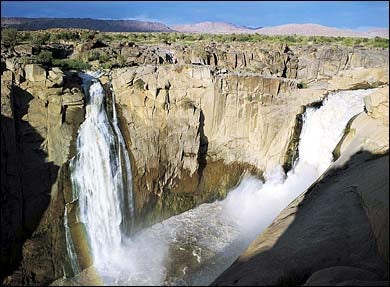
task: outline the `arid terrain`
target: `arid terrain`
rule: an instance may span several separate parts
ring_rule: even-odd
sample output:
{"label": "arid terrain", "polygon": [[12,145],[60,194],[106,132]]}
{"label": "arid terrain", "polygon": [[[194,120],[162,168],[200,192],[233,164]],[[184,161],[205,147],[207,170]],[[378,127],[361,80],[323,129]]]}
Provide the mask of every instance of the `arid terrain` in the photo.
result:
{"label": "arid terrain", "polygon": [[38,30],[54,28],[73,28],[97,30],[104,32],[170,32],[193,33],[220,34],[250,34],[271,35],[292,35],[315,36],[342,37],[358,37],[367,38],[376,37],[389,38],[389,30],[384,28],[382,29],[369,29],[365,31],[361,31],[348,29],[339,29],[311,23],[301,24],[291,24],[269,27],[261,27],[251,28],[223,22],[203,22],[192,24],[175,25],[169,26],[162,23],[131,20],[102,20],[92,19],[70,18],[19,18],[1,17],[1,23],[2,27],[12,27],[24,30]]}

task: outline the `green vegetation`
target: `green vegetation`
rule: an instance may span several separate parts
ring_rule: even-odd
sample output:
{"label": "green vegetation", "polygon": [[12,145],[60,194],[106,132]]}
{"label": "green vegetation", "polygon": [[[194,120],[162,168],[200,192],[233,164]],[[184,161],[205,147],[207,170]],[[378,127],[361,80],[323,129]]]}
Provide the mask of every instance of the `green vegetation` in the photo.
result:
{"label": "green vegetation", "polygon": [[120,67],[124,67],[126,63],[126,60],[124,56],[122,55],[118,55],[117,59],[116,60],[117,65]]}
{"label": "green vegetation", "polygon": [[[22,63],[39,63],[48,66],[59,66],[68,69],[88,69],[92,66],[87,62],[97,61],[101,68],[108,69],[115,67],[122,67],[126,65],[126,58],[109,49],[92,49],[79,53],[76,59],[60,59],[67,56],[62,53],[58,53],[52,44],[56,43],[71,42],[74,47],[80,44],[89,41],[96,41],[102,47],[113,45],[117,47],[124,44],[131,45],[135,43],[140,44],[152,44],[165,43],[169,45],[173,43],[182,44],[193,45],[192,54],[196,57],[209,60],[211,56],[208,51],[204,49],[204,44],[213,43],[230,43],[239,42],[273,44],[286,44],[290,46],[298,45],[319,44],[348,46],[353,47],[358,46],[380,48],[389,48],[389,39],[377,37],[371,38],[331,37],[290,35],[288,36],[271,36],[256,34],[223,34],[219,35],[207,34],[186,34],[174,32],[172,33],[143,33],[101,32],[78,29],[55,29],[48,31],[19,31],[13,28],[2,28],[1,39],[1,44],[6,47],[11,48],[19,44],[30,44],[36,47],[36,51],[40,51],[38,55],[27,56],[23,56]],[[302,89],[307,88],[307,83],[299,83],[297,87]],[[227,54],[221,56],[222,59],[227,57]]]}
{"label": "green vegetation", "polygon": [[52,65],[54,66],[58,66],[68,70],[70,69],[81,70],[87,70],[91,68],[91,65],[88,63],[83,62],[78,60],[72,59],[55,59],[52,61]]}
{"label": "green vegetation", "polygon": [[72,41],[79,43],[94,39],[105,43],[109,43],[113,41],[140,43],[164,43],[168,44],[173,43],[177,43],[190,44],[196,42],[233,43],[231,42],[275,43],[286,44],[291,46],[309,44],[330,44],[346,46],[358,46],[382,48],[389,48],[389,39],[377,37],[373,38],[332,37],[318,36],[302,36],[298,35],[276,36],[272,36],[257,34],[185,34],[176,32],[168,33],[145,32],[139,33],[132,32],[128,33],[122,32],[100,32],[84,30],[62,30],[46,32],[44,31],[18,31],[13,28],[2,28],[2,43],[6,46],[13,46],[19,43],[31,43],[37,45],[41,45],[63,41]]}
{"label": "green vegetation", "polygon": [[16,29],[14,28],[3,28],[1,32],[1,42],[4,46],[8,47],[12,47],[16,45],[19,40],[18,37],[18,33]]}
{"label": "green vegetation", "polygon": [[42,32],[44,33],[33,33],[31,38],[31,42],[32,44],[37,46],[41,46],[48,43],[48,42],[50,38],[50,34],[46,32]]}
{"label": "green vegetation", "polygon": [[52,52],[44,50],[40,52],[37,57],[37,63],[38,63],[46,65],[50,65],[52,63],[53,59],[53,57]]}
{"label": "green vegetation", "polygon": [[107,37],[102,37],[100,32],[99,37],[103,38],[105,42],[116,41],[125,41],[137,43],[190,43],[203,41],[206,42],[227,43],[236,42],[250,42],[257,43],[261,42],[266,43],[275,43],[286,44],[291,46],[309,44],[332,44],[346,46],[358,46],[382,48],[389,48],[389,40],[384,38],[377,37],[373,38],[334,37],[318,36],[302,36],[298,35],[276,36],[272,36],[257,34],[223,34],[219,35],[207,34],[193,34],[171,33],[103,33]]}
{"label": "green vegetation", "polygon": [[309,85],[305,82],[301,82],[297,84],[297,88],[300,89],[306,89],[308,86]]}

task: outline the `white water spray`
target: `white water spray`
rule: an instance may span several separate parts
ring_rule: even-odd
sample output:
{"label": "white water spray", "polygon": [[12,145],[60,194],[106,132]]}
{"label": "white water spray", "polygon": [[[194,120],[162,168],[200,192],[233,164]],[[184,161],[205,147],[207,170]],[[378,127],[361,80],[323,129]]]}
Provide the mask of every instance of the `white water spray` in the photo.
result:
{"label": "white water spray", "polygon": [[[308,108],[304,116],[299,146],[299,158],[294,168],[285,175],[280,166],[266,172],[266,182],[252,177],[245,177],[238,186],[230,192],[226,199],[209,204],[203,204],[194,209],[168,219],[142,231],[131,238],[123,238],[120,248],[105,245],[106,250],[111,250],[111,257],[107,259],[106,267],[98,269],[105,283],[111,285],[208,285],[232,263],[246,248],[251,241],[268,226],[287,205],[310,186],[332,163],[332,151],[342,136],[345,127],[350,118],[363,110],[363,98],[373,90],[342,91],[328,96],[320,109]],[[94,212],[101,212],[93,208]]]}
{"label": "white water spray", "polygon": [[333,158],[332,152],[339,141],[349,120],[364,109],[364,103],[363,98],[373,90],[357,90],[355,91],[344,91],[330,94],[319,109],[307,108],[303,118],[303,124],[299,144],[299,158],[293,169],[288,172],[286,178],[280,166],[267,172],[265,176],[266,181],[260,189],[255,187],[245,178],[241,184],[247,186],[238,191],[231,192],[224,201],[224,215],[233,219],[244,233],[250,236],[254,236],[270,224],[273,220],[288,204],[309,187],[318,178],[325,172],[332,162]]}
{"label": "white water spray", "polygon": [[86,119],[80,127],[77,139],[77,155],[70,161],[71,176],[73,191],[73,198],[78,201],[80,212],[80,221],[85,225],[89,240],[95,265],[103,268],[108,262],[114,250],[120,249],[123,235],[123,230],[127,228],[133,217],[131,173],[130,160],[124,144],[123,138],[118,127],[116,115],[115,104],[113,104],[113,111],[114,117],[111,124],[104,108],[104,90],[99,81],[95,79],[96,74],[79,74],[83,81],[84,92],[87,98]]}

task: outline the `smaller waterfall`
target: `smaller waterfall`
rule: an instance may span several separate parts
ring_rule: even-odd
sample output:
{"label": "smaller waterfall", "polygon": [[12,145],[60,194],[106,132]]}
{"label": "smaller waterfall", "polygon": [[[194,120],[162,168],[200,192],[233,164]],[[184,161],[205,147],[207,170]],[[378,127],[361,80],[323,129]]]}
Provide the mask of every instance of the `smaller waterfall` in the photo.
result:
{"label": "smaller waterfall", "polygon": [[74,274],[78,274],[81,270],[79,264],[78,265],[77,255],[71,235],[70,229],[68,223],[68,207],[66,203],[65,207],[64,216],[64,225],[65,229],[66,245],[67,249],[69,258],[71,265],[72,270]]}
{"label": "smaller waterfall", "polygon": [[[87,101],[86,112],[86,118],[79,129],[77,140],[77,154],[70,162],[73,197],[78,203],[80,212],[79,221],[85,225],[95,266],[102,267],[106,265],[114,250],[120,249],[123,235],[123,230],[127,230],[133,219],[133,203],[131,169],[129,156],[126,150],[123,137],[118,126],[114,98],[113,102],[113,118],[111,122],[104,108],[104,90],[100,82],[96,79],[97,75],[80,73],[83,83],[84,93]],[[74,251],[69,247],[68,251],[71,259]]]}
{"label": "smaller waterfall", "polygon": [[123,205],[122,209],[128,211],[124,216],[127,226],[124,227],[126,234],[130,231],[134,223],[134,206],[132,192],[132,182],[131,165],[129,156],[128,152],[126,148],[125,142],[119,127],[116,108],[115,103],[115,94],[113,90],[111,90],[112,96],[112,101],[113,119],[112,119],[114,130],[118,140],[118,145],[119,161],[119,167],[121,170],[119,174],[125,176],[124,181],[118,181],[121,189],[124,189],[123,196]]}

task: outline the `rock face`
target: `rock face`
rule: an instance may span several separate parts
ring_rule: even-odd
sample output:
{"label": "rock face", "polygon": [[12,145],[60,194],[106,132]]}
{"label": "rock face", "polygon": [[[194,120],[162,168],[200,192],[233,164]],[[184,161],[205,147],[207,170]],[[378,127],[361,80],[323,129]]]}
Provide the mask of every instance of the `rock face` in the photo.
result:
{"label": "rock face", "polygon": [[37,64],[30,64],[25,66],[25,70],[26,80],[28,80],[32,82],[36,82],[45,81],[46,79],[46,70]]}
{"label": "rock face", "polygon": [[[150,210],[158,210],[162,219],[172,214],[169,209],[176,213],[186,210],[201,202],[211,200],[224,194],[229,186],[237,182],[240,174],[246,169],[257,170],[257,174],[280,163],[287,171],[291,166],[295,157],[300,127],[300,114],[304,112],[304,106],[321,100],[329,90],[350,89],[366,87],[376,87],[388,83],[388,58],[384,51],[369,52],[363,49],[317,46],[307,46],[290,48],[284,45],[257,46],[216,44],[212,43],[201,51],[196,45],[187,47],[177,46],[162,47],[129,45],[122,47],[121,54],[135,66],[113,70],[112,82],[122,126],[133,159],[134,186],[138,213],[138,218],[145,218]],[[221,174],[208,175],[210,170],[216,162],[237,171],[228,185],[217,179]],[[220,189],[211,188],[202,180],[206,178],[213,178],[213,186],[218,185]],[[300,80],[309,83],[309,89],[296,89]],[[159,215],[150,215],[154,220],[158,220]],[[233,167],[240,163],[246,167]],[[250,73],[252,69],[256,74]]]}
{"label": "rock face", "polygon": [[[306,106],[317,103],[331,90],[381,86],[388,84],[388,50],[331,47],[313,45],[289,48],[285,45],[267,45],[247,43],[196,45],[136,45],[132,43],[105,46],[95,40],[75,47],[73,57],[91,48],[106,53],[111,57],[121,56],[128,67],[113,70],[111,75],[100,78],[107,91],[106,103],[109,110],[114,98],[122,131],[131,157],[138,228],[194,207],[200,203],[224,197],[229,188],[235,185],[245,171],[261,176],[264,170],[279,163],[288,171],[296,156],[297,140],[300,132],[301,116]],[[96,279],[92,269],[85,269],[92,263],[83,225],[77,221],[77,204],[72,203],[70,177],[68,161],[75,153],[75,141],[79,125],[84,119],[84,100],[79,77],[74,73],[54,67],[49,69],[37,64],[23,65],[18,56],[34,53],[29,47],[18,47],[16,52],[2,53],[1,122],[2,231],[2,265],[7,267],[2,275],[7,275],[18,266],[18,270],[4,280],[4,284],[47,284],[65,275],[72,275],[65,245],[64,213],[66,205],[68,225],[77,250],[79,264],[92,282]],[[366,249],[370,227],[375,236],[380,254],[388,254],[388,244],[382,231],[386,223],[380,220],[386,210],[383,204],[364,192],[363,171],[353,167],[369,157],[354,157],[349,171],[340,171],[340,190],[348,189],[359,176],[357,191],[332,193],[331,181],[326,180],[326,186],[314,187],[322,190],[317,199],[312,191],[299,208],[299,217],[303,223],[292,229],[297,243],[296,254],[300,252],[303,231],[318,230],[318,234],[307,235],[310,240],[303,256],[309,263],[321,235],[328,239],[321,248],[339,248],[342,260],[325,254],[322,258],[327,264],[316,262],[294,270],[305,273],[308,266],[312,272],[342,263],[348,266],[352,261],[347,252],[360,244],[364,248],[355,256],[365,262],[355,267],[371,272],[376,268],[383,270],[374,251]],[[379,89],[378,94],[366,99],[367,113],[359,115],[349,126],[349,131],[334,153],[340,156],[338,163],[364,146],[372,153],[382,153],[389,148],[383,137],[388,121],[385,116],[388,109],[388,94],[385,89]],[[265,237],[265,244],[274,243],[290,225],[291,216],[286,219],[280,218],[280,228]],[[264,280],[247,282],[272,282],[279,279],[281,267],[277,262]],[[384,158],[367,161],[373,172],[383,172]],[[334,223],[337,216],[345,218],[334,226],[338,233],[332,238],[324,227]],[[381,185],[373,194],[379,198],[383,195]],[[354,194],[359,194],[364,200],[365,208],[361,209],[361,203]],[[341,247],[330,244],[335,238],[342,241]],[[311,282],[317,282],[325,271],[313,277]],[[317,206],[325,206],[322,213],[312,213],[318,210]],[[289,251],[289,247],[283,243],[280,250]],[[317,227],[309,219],[312,215],[316,219]],[[352,230],[342,231],[343,224]],[[109,91],[111,77],[113,96]],[[351,242],[351,234],[359,239]],[[328,207],[327,202],[337,202]],[[54,284],[66,284],[60,280]],[[307,230],[298,229],[309,225]],[[290,211],[298,212],[295,206]],[[350,200],[355,206],[348,206]]]}
{"label": "rock face", "polygon": [[[290,87],[294,82],[276,78],[255,75],[217,74],[211,68],[186,65],[150,66],[136,67],[114,70],[112,77],[113,89],[122,120],[122,128],[125,132],[133,160],[133,169],[135,170],[136,194],[144,194],[145,199],[137,198],[140,209],[149,194],[161,195],[177,187],[177,192],[193,194],[198,184],[189,184],[194,187],[184,188],[180,180],[188,176],[196,183],[201,182],[208,165],[218,162],[224,163],[221,167],[235,165],[239,177],[243,169],[237,169],[237,162],[259,171],[276,164],[285,164],[285,158],[296,124],[296,116],[303,111],[302,106],[320,100],[325,91],[317,90],[310,90],[300,93]],[[205,186],[207,191],[212,186]]]}
{"label": "rock face", "polygon": [[[75,77],[71,75],[65,76],[59,68],[49,71],[49,78],[46,78],[47,72],[43,67],[36,65],[27,65],[25,69],[27,79],[17,86],[13,80],[11,71],[4,72],[2,76],[2,89],[1,93],[2,111],[1,131],[2,169],[2,204],[1,228],[8,231],[2,233],[2,252],[1,257],[2,265],[12,269],[19,265],[20,269],[4,281],[7,284],[46,284],[64,274],[63,266],[67,261],[63,225],[64,203],[62,166],[72,155],[75,136],[78,128],[84,117],[83,98],[80,87]],[[53,80],[53,72],[57,77],[57,87],[50,87],[46,83]],[[3,269],[5,273],[2,277],[11,270]]]}
{"label": "rock face", "polygon": [[233,265],[214,282],[215,285],[259,285],[288,284],[300,285],[306,282],[306,286],[319,285],[361,285],[374,284],[387,285],[388,276],[389,252],[389,179],[388,136],[389,130],[388,119],[389,115],[388,110],[389,99],[388,86],[368,96],[366,100],[366,111],[353,119],[346,135],[341,141],[338,148],[341,155],[321,178],[304,194],[289,205],[278,217],[248,248]]}
{"label": "rock face", "polygon": [[[117,47],[112,47],[113,53],[119,54],[124,57],[127,66],[139,66],[153,64],[187,64],[206,65],[232,71],[243,71],[257,73],[266,76],[270,75],[287,78],[291,78],[308,83],[328,80],[342,71],[366,68],[387,68],[389,64],[388,54],[387,50],[363,48],[358,48],[322,45],[311,45],[288,47],[284,44],[240,43],[233,43],[228,44],[222,43],[196,44],[188,45],[178,44],[164,45],[127,43],[127,46],[122,43]],[[107,48],[96,48],[97,51],[102,51]]]}

